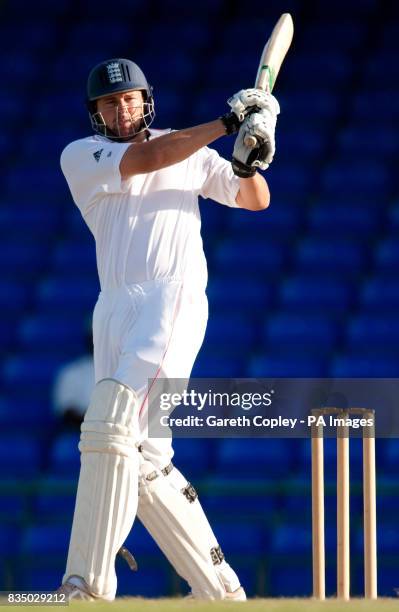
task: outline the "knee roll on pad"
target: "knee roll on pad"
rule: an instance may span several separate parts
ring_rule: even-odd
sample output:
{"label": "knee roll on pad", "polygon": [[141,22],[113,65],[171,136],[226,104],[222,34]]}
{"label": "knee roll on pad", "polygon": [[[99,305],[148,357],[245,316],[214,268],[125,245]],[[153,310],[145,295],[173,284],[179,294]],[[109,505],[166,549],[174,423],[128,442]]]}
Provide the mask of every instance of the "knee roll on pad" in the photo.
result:
{"label": "knee roll on pad", "polygon": [[140,457],[139,497],[138,517],[176,570],[189,584],[195,597],[199,599],[218,600],[225,598],[227,589],[230,593],[240,586],[237,576],[219,554],[216,564],[215,550],[221,550],[199,502],[194,489],[175,467],[166,477],[160,470],[155,469],[152,463]]}
{"label": "knee roll on pad", "polygon": [[137,509],[138,452],[137,447],[138,429],[137,398],[133,390],[113,379],[104,379],[97,384],[93,392],[90,404],[81,427],[81,436],[79,447],[81,454],[81,467],[66,571],[64,581],[71,575],[81,576],[86,582],[91,592],[100,597],[111,600],[116,596],[116,578],[114,564],[116,554],[131,529]]}

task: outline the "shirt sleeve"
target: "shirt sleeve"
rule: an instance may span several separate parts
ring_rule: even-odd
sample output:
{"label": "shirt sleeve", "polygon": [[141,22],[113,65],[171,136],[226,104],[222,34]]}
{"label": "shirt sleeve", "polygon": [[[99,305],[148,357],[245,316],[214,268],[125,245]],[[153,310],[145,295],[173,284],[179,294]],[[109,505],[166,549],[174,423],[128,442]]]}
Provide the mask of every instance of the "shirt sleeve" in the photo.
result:
{"label": "shirt sleeve", "polygon": [[201,151],[203,159],[203,182],[198,194],[205,198],[210,198],[221,204],[237,208],[236,197],[239,190],[239,178],[233,172],[230,162],[221,157],[216,151],[205,146]]}
{"label": "shirt sleeve", "polygon": [[128,188],[128,181],[122,181],[119,166],[122,158],[130,143],[115,143],[91,139],[83,139],[71,143],[63,151],[61,157],[61,168],[69,186],[73,198],[83,215],[87,213],[93,204],[103,195],[125,192]]}

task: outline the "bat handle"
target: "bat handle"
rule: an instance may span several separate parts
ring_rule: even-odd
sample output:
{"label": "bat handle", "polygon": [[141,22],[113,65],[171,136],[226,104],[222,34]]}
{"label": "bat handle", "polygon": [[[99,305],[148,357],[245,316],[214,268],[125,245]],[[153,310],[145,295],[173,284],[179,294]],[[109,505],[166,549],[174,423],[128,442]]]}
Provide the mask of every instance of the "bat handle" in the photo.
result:
{"label": "bat handle", "polygon": [[254,149],[257,145],[257,139],[253,136],[247,136],[244,141],[245,146],[249,148]]}

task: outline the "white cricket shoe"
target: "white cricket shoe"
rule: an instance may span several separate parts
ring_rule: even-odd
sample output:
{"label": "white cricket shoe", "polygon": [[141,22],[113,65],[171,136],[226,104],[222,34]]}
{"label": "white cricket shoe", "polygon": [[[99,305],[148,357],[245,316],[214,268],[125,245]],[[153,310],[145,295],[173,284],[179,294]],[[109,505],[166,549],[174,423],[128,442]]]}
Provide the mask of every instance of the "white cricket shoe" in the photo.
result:
{"label": "white cricket shoe", "polygon": [[231,592],[226,591],[225,600],[232,601],[242,602],[247,600],[245,592],[243,588],[239,586],[235,591]]}
{"label": "white cricket shoe", "polygon": [[[228,601],[243,602],[247,600],[245,592],[243,588],[239,586],[235,591],[231,592],[226,591],[224,596],[223,601]],[[187,599],[196,599],[192,593],[190,593],[184,598]]]}
{"label": "white cricket shoe", "polygon": [[87,584],[84,579],[77,575],[71,575],[56,591],[57,594],[64,594],[68,601],[75,600],[94,601],[100,599],[91,593]]}

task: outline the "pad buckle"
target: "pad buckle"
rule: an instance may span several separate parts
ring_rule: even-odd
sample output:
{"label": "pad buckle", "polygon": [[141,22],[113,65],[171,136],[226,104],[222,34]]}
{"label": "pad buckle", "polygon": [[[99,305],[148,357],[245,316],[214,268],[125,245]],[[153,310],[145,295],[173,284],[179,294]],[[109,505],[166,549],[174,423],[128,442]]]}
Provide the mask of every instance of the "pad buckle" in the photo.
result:
{"label": "pad buckle", "polygon": [[223,552],[222,551],[220,546],[215,547],[211,548],[210,553],[213,565],[219,565],[224,561],[225,557]]}

